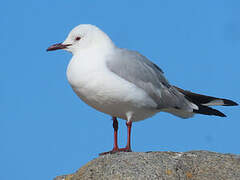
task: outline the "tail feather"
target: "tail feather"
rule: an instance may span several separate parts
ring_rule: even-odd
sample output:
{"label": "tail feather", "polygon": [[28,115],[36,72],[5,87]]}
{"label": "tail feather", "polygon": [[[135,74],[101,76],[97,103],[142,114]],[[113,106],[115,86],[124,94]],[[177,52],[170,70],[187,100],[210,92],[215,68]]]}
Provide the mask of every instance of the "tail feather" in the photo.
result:
{"label": "tail feather", "polygon": [[198,110],[194,109],[193,112],[196,113],[208,115],[213,115],[222,117],[226,117],[226,115],[219,111],[207,106],[215,106],[219,105],[224,106],[235,106],[239,105],[235,102],[231,100],[209,96],[199,94],[184,90],[178,87],[174,86],[177,90],[183,94],[189,101],[197,105],[198,106]]}

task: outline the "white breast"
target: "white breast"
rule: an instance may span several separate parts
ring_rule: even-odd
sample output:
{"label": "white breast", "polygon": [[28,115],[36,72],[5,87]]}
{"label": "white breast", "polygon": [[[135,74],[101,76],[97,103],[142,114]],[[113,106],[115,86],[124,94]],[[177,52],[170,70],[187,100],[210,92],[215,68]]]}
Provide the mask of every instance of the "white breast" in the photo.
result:
{"label": "white breast", "polygon": [[86,103],[96,109],[109,115],[119,117],[123,119],[128,120],[137,121],[142,120],[148,117],[154,115],[157,111],[153,108],[157,106],[154,101],[141,89],[132,84],[113,73],[107,69],[105,60],[106,58],[102,56],[96,56],[96,54],[87,54],[83,53],[76,56],[74,56],[68,66],[67,71],[67,76],[68,80],[76,94]]}

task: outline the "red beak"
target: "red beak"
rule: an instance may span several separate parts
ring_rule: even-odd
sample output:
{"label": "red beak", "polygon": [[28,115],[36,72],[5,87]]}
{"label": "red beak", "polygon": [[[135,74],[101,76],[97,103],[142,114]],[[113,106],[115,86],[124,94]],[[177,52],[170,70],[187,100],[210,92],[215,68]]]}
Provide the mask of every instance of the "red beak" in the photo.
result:
{"label": "red beak", "polygon": [[49,47],[48,47],[47,51],[52,51],[56,50],[65,49],[69,46],[71,46],[71,44],[66,44],[58,43],[53,45]]}

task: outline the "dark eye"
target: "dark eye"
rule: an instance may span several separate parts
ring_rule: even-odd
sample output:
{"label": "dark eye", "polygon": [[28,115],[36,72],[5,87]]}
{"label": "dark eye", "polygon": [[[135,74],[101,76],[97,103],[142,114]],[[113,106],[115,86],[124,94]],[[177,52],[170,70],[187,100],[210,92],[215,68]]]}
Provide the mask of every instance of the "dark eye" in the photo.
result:
{"label": "dark eye", "polygon": [[76,37],[75,40],[77,41],[81,39],[81,37]]}

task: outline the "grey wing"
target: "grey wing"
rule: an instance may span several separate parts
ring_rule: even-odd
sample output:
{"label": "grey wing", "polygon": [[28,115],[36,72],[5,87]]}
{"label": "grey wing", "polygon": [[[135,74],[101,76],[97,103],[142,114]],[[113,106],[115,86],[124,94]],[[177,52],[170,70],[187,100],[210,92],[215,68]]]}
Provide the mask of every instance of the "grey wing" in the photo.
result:
{"label": "grey wing", "polygon": [[155,101],[157,105],[156,109],[163,109],[170,108],[183,109],[187,111],[192,111],[192,109],[189,103],[190,103],[178,90],[171,86],[165,77],[164,78],[163,72],[159,67],[137,52],[124,49],[118,49],[116,53],[110,57],[109,61],[107,61],[107,66],[109,70],[126,80],[134,84],[138,87],[142,89]]}

